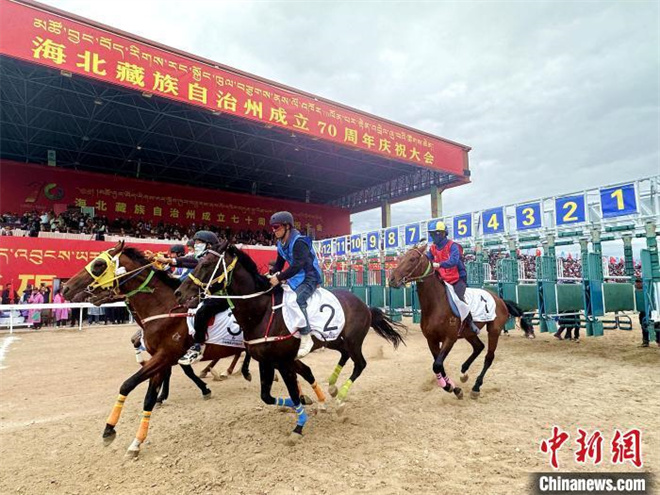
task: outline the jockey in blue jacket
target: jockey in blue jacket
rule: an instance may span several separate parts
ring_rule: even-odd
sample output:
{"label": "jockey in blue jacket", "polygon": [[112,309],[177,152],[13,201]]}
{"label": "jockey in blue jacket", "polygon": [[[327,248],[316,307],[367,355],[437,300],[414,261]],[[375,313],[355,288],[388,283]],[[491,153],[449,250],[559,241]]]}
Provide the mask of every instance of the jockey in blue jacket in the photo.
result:
{"label": "jockey in blue jacket", "polygon": [[[291,289],[297,293],[297,302],[306,320],[306,326],[299,329],[301,339],[297,358],[305,357],[313,349],[313,343],[307,310],[307,302],[322,282],[322,272],[310,238],[301,234],[294,226],[294,220],[292,214],[282,210],[272,215],[270,219],[270,225],[275,236],[278,240],[277,245],[278,256],[276,262],[270,270],[270,276],[271,285],[275,286],[281,282],[286,281]],[[283,271],[285,261],[290,266]]]}

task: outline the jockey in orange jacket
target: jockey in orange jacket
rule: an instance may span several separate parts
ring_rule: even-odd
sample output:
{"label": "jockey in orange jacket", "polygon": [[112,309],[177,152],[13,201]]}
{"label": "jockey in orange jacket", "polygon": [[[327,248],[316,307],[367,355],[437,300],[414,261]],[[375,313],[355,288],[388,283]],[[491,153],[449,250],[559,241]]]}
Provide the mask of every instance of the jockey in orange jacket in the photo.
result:
{"label": "jockey in orange jacket", "polygon": [[[447,231],[444,222],[437,220],[431,220],[428,225],[428,231],[433,241],[427,253],[427,257],[433,262],[433,265],[441,279],[452,285],[457,296],[465,303],[465,292],[467,288],[467,272],[463,260],[463,250],[461,246],[447,237]],[[477,333],[479,330],[473,322],[471,314],[468,314],[465,320],[465,325]]]}

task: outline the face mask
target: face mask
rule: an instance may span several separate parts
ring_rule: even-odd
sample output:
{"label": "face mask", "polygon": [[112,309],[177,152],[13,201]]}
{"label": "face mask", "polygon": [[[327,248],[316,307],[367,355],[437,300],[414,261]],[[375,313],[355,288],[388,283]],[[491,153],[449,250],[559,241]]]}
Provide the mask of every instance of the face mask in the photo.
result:
{"label": "face mask", "polygon": [[198,257],[202,255],[206,250],[206,244],[200,243],[194,245],[194,252],[196,257]]}

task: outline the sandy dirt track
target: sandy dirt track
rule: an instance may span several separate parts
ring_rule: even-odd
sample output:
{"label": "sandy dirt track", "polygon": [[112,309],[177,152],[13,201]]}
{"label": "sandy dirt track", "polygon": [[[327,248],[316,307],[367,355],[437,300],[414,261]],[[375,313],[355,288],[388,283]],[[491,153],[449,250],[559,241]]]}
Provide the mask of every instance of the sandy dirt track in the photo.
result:
{"label": "sandy dirt track", "polygon": [[[471,400],[467,393],[483,362],[483,355],[473,365],[463,402],[431,385],[431,358],[418,327],[409,324],[408,345],[394,352],[389,344],[372,333],[364,344],[368,367],[350,392],[346,422],[339,422],[331,412],[310,417],[303,441],[293,449],[283,443],[295,423],[294,416],[263,405],[259,397],[258,369],[254,363],[251,384],[236,375],[224,382],[210,382],[214,399],[202,402],[200,391],[178,370],[174,371],[170,400],[153,414],[149,437],[138,460],[124,460],[124,453],[136,433],[146,385],[141,385],[127,400],[114,444],[104,448],[100,436],[121,382],[137,369],[129,340],[136,327],[95,327],[79,331],[23,333],[8,347],[0,374],[0,494],[220,494],[353,494],[507,494],[528,493],[528,472],[549,471],[547,456],[539,452],[539,441],[550,436],[552,425],[559,425],[572,436],[558,455],[563,471],[635,471],[630,465],[612,467],[608,447],[614,428],[643,430],[644,470],[658,473],[660,466],[660,348],[639,349],[640,332],[608,331],[604,338],[583,338],[581,343],[558,341],[546,334],[530,342],[517,330],[501,338],[498,353],[477,401]],[[599,467],[577,465],[573,458],[578,426],[588,431],[600,429],[605,437],[605,460]],[[327,349],[305,359],[324,384],[340,355]],[[450,354],[447,371],[458,383],[459,367],[469,353],[469,345],[461,340]],[[274,395],[285,395],[283,384],[275,383]],[[340,378],[340,383],[350,375],[347,369]]]}

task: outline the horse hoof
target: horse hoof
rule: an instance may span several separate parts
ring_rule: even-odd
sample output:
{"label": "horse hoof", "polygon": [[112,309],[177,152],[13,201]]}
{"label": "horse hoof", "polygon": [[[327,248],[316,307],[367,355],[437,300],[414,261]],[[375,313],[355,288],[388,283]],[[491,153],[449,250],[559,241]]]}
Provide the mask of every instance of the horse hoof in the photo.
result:
{"label": "horse hoof", "polygon": [[208,371],[203,370],[205,371],[200,372],[198,376],[203,379],[207,377],[209,373],[208,372]]}
{"label": "horse hoof", "polygon": [[125,454],[124,458],[125,457],[127,459],[136,459],[138,456],[140,451],[138,450],[130,450],[129,448]]}
{"label": "horse hoof", "polygon": [[212,397],[212,391],[210,390],[206,391],[208,392],[203,393],[203,400],[210,400]]}
{"label": "horse hoof", "polygon": [[248,374],[244,375],[244,379],[250,382],[252,381],[252,377],[251,373],[246,373]]}
{"label": "horse hoof", "polygon": [[333,398],[337,396],[338,392],[338,388],[334,385],[330,385],[328,389],[328,392]]}
{"label": "horse hoof", "polygon": [[346,412],[346,403],[344,402],[340,402],[337,407],[336,410],[336,414],[341,417],[342,416],[344,416]]}
{"label": "horse hoof", "polygon": [[325,403],[326,402],[319,402],[316,407],[316,411],[322,413],[326,413],[327,411],[327,407]]}
{"label": "horse hoof", "polygon": [[466,373],[460,376],[460,381],[463,383],[467,382],[469,377],[470,376]]}
{"label": "horse hoof", "polygon": [[287,439],[285,443],[289,446],[293,446],[297,444],[301,441],[303,437],[302,434],[292,432]]}
{"label": "horse hoof", "polygon": [[470,394],[470,397],[475,400],[479,398],[481,392],[472,390]]}
{"label": "horse hoof", "polygon": [[309,396],[305,395],[301,395],[300,398],[301,403],[304,405],[309,405],[313,404],[313,401]]}
{"label": "horse hoof", "polygon": [[113,430],[108,434],[104,433],[103,438],[103,440],[104,446],[108,446],[115,440],[116,436],[116,432],[117,431]]}
{"label": "horse hoof", "polygon": [[284,406],[277,406],[277,407],[278,412],[287,413],[285,412],[289,412],[292,410],[288,407]]}
{"label": "horse hoof", "polygon": [[279,382],[280,380],[279,381],[279,376],[276,374],[275,373],[273,380],[275,382]]}
{"label": "horse hoof", "polygon": [[453,391],[457,399],[462,400],[464,396],[464,394],[461,388],[456,387]]}
{"label": "horse hoof", "polygon": [[157,400],[156,405],[155,403],[155,408],[161,409],[160,408],[164,407],[165,404],[163,400]]}
{"label": "horse hoof", "polygon": [[226,372],[222,372],[221,374],[214,376],[214,381],[223,381],[227,380],[229,376]]}

